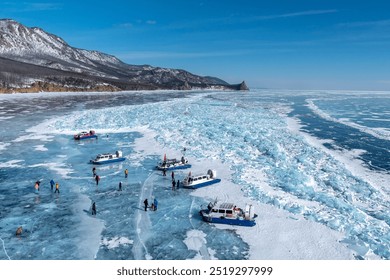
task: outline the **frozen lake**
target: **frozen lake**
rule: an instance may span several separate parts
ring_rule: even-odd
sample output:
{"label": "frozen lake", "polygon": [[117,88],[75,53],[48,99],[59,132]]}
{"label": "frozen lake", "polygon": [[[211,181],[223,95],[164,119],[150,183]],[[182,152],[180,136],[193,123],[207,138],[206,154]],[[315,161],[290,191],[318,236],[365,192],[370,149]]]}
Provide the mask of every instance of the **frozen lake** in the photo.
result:
{"label": "frozen lake", "polygon": [[[154,92],[61,94],[55,93],[0,95],[0,259],[267,259],[390,259],[390,202],[389,198],[390,148],[390,94],[383,92],[344,92],[253,90],[249,92]],[[170,172],[166,178],[154,168],[164,155],[179,158],[184,147],[192,165],[191,172],[202,173],[214,168],[223,182],[197,190],[179,189],[172,191]],[[198,211],[214,199],[239,205],[254,204],[258,218],[254,228],[208,224],[200,220]],[[101,181],[96,185],[89,160],[98,154],[122,150],[126,161],[96,167]],[[75,142],[72,134],[94,128],[99,138]],[[158,211],[144,211],[143,202],[146,197],[150,203],[156,198],[159,204]],[[60,194],[50,190],[50,179],[60,184]],[[175,179],[183,180],[189,170],[175,171]],[[96,202],[97,216],[91,216],[91,203]],[[20,226],[24,227],[22,235],[17,237],[14,232]],[[40,191],[34,190],[34,183],[41,180]],[[124,169],[129,169],[128,179],[124,175]],[[117,191],[120,180],[124,190]]]}

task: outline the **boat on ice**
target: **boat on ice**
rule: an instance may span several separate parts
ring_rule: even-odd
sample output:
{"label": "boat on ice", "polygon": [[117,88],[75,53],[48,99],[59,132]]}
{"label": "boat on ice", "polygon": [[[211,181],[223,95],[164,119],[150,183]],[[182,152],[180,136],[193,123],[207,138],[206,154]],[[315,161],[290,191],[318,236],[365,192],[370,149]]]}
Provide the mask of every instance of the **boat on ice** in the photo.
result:
{"label": "boat on ice", "polygon": [[232,203],[228,203],[224,202],[219,204],[215,201],[216,202],[210,202],[207,209],[203,209],[199,212],[203,220],[210,223],[216,223],[233,225],[244,226],[253,226],[256,224],[255,219],[257,216],[254,212],[254,208],[252,204],[247,204],[244,209],[238,208]]}
{"label": "boat on ice", "polygon": [[74,139],[76,140],[80,140],[93,138],[97,138],[97,135],[96,135],[94,130],[90,130],[89,132],[85,131],[83,131],[79,133],[74,135]]}
{"label": "boat on ice", "polygon": [[122,156],[122,152],[121,151],[117,151],[113,154],[112,153],[98,154],[95,159],[90,160],[90,163],[95,164],[104,164],[123,161],[125,160],[125,157]]}
{"label": "boat on ice", "polygon": [[218,183],[222,180],[218,178],[216,178],[216,171],[214,170],[209,169],[205,175],[191,175],[191,171],[188,175],[183,181],[182,186],[185,188],[192,188],[194,189],[207,186],[213,184]]}
{"label": "boat on ice", "polygon": [[156,168],[159,170],[168,170],[183,169],[190,168],[192,164],[188,164],[188,161],[183,155],[180,160],[175,159],[177,158],[172,159],[168,159],[167,160],[166,155],[164,155],[164,160],[157,165]]}

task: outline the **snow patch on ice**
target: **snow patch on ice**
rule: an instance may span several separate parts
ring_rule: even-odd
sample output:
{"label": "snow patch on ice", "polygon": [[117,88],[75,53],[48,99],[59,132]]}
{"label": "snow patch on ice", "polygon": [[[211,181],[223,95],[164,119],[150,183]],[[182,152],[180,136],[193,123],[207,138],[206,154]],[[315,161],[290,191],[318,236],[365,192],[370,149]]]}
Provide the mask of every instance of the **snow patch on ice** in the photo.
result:
{"label": "snow patch on ice", "polygon": [[17,138],[12,141],[15,142],[21,142],[29,140],[39,140],[43,142],[48,142],[53,141],[54,136],[40,133],[41,134],[34,134],[24,135]]}
{"label": "snow patch on ice", "polygon": [[43,145],[38,145],[34,146],[36,151],[48,151],[48,149]]}
{"label": "snow patch on ice", "polygon": [[131,245],[135,242],[125,237],[115,237],[111,239],[104,238],[101,243],[109,249],[117,248],[118,247],[124,245]]}
{"label": "snow patch on ice", "polygon": [[24,162],[24,160],[11,160],[6,162],[0,163],[0,168],[22,168],[23,166],[17,163]]}
{"label": "snow patch on ice", "polygon": [[72,177],[68,176],[73,173],[74,173],[74,170],[68,167],[65,163],[61,162],[53,162],[49,163],[41,163],[28,166],[33,168],[36,167],[47,167],[48,169],[53,171],[60,175],[61,177],[65,179],[69,179]]}
{"label": "snow patch on ice", "polygon": [[199,230],[189,230],[191,231],[187,231],[185,240],[183,241],[186,245],[189,250],[199,251],[202,247],[203,245],[207,243],[206,238],[205,240],[206,235],[205,233]]}
{"label": "snow patch on ice", "polygon": [[5,120],[14,118],[14,116],[0,116],[0,120]]}
{"label": "snow patch on ice", "polygon": [[8,147],[6,146],[10,146],[10,143],[6,143],[0,142],[0,151],[3,150],[4,150]]}

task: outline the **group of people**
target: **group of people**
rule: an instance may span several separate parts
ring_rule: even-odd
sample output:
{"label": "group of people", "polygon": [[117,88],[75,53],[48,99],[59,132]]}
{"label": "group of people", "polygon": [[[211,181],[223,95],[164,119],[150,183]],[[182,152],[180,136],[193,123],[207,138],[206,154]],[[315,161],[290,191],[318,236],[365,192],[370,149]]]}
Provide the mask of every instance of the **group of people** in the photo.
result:
{"label": "group of people", "polygon": [[148,199],[145,199],[144,202],[144,210],[147,211],[147,207],[148,209],[149,207],[152,211],[156,211],[157,210],[158,202],[156,198],[154,198],[153,202],[150,207],[149,206],[149,204]]}
{"label": "group of people", "polygon": [[174,190],[178,188],[179,188],[180,184],[180,180],[176,180],[178,181],[176,182],[173,170],[171,174],[172,182],[172,190]]}
{"label": "group of people", "polygon": [[[149,202],[148,199],[145,199],[144,202],[144,209],[146,212],[148,208],[149,208],[153,211],[156,211],[158,206],[158,202],[156,198],[154,198],[153,201],[153,203],[149,206]],[[101,178],[96,174],[96,167],[93,167],[92,169],[93,175],[95,179],[96,183],[97,186]],[[176,185],[179,186],[179,179],[176,184],[174,173],[173,171],[171,175],[172,177],[172,189],[175,189]],[[93,202],[92,205],[91,210],[92,208],[92,215],[96,215],[96,202]],[[125,174],[125,178],[128,178],[128,173],[129,173],[128,169],[125,169],[124,174]],[[122,191],[122,181],[120,181],[118,191]],[[164,172],[165,175],[165,170],[163,170]]]}
{"label": "group of people", "polygon": [[100,180],[100,176],[96,174],[96,167],[93,167],[92,169],[94,180],[95,178],[96,186],[98,186]]}
{"label": "group of people", "polygon": [[[96,174],[96,167],[93,167],[92,169],[94,180],[95,178],[96,186],[98,186],[100,180],[100,176]],[[93,202],[91,207],[92,211],[92,215],[96,215],[96,202]],[[127,178],[129,173],[128,169],[125,169],[124,174],[125,172],[125,178]],[[119,187],[118,191],[122,191],[122,181],[119,182]]]}
{"label": "group of people", "polygon": [[[59,188],[59,182],[55,183],[53,179],[50,180],[51,191],[53,191],[54,186],[55,187],[55,191],[53,192],[57,193],[60,193]],[[40,187],[41,181],[37,180],[39,181],[36,181],[34,187],[36,191],[40,191]]]}

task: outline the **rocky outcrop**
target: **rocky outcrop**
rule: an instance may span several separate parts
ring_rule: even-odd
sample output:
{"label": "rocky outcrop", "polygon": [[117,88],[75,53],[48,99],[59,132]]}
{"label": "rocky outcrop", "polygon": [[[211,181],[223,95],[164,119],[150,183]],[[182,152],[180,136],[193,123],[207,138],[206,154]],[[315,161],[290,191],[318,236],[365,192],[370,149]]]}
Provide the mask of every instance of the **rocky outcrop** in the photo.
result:
{"label": "rocky outcrop", "polygon": [[238,90],[243,91],[249,91],[249,89],[244,80],[240,85],[239,83],[239,87]]}

